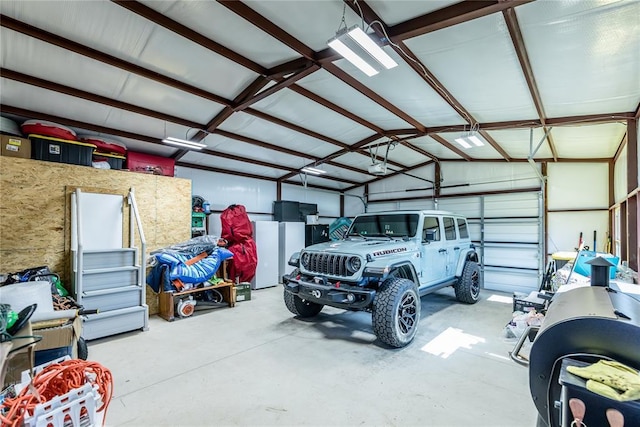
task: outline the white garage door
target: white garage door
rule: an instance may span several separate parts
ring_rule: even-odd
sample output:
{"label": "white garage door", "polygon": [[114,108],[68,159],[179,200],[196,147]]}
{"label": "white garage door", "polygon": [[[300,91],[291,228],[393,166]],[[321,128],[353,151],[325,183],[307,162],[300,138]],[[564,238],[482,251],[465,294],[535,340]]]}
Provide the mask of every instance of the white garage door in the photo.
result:
{"label": "white garage door", "polygon": [[544,261],[542,245],[543,227],[543,208],[541,192],[523,192],[525,193],[502,194],[439,199],[438,208],[466,215],[469,221],[471,236],[478,249],[484,274],[485,289],[526,293],[538,289],[544,267]]}

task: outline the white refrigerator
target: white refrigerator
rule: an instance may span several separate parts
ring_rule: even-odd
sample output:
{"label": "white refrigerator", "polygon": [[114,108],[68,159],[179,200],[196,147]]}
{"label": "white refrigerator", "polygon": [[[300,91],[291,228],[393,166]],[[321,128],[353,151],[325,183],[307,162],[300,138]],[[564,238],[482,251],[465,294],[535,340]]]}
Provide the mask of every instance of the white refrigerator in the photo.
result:
{"label": "white refrigerator", "polygon": [[255,275],[251,282],[251,289],[258,289],[275,286],[279,285],[279,254],[277,249],[279,242],[279,223],[275,221],[252,221],[253,233],[253,238],[256,242],[258,263]]}
{"label": "white refrigerator", "polygon": [[282,276],[290,272],[295,268],[287,264],[293,253],[301,251],[305,246],[305,222],[279,222],[279,228],[280,232],[279,237],[279,280],[282,281]]}

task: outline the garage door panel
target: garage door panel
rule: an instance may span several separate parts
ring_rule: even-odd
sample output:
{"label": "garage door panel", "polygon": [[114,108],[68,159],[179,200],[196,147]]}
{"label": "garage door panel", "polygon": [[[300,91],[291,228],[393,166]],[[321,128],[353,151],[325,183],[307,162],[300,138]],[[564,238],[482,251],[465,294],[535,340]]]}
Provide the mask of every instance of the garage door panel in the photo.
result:
{"label": "garage door panel", "polygon": [[528,293],[539,288],[539,276],[537,272],[528,270],[511,269],[488,267],[484,267],[484,285],[485,289],[507,292],[517,292]]}
{"label": "garage door panel", "polygon": [[484,218],[490,218],[517,217],[537,217],[540,209],[540,192],[534,192],[532,193],[524,193],[500,195],[484,196]]}
{"label": "garage door panel", "polygon": [[538,264],[539,265],[538,249],[536,245],[524,246],[515,246],[511,245],[507,247],[496,247],[486,243],[484,250],[484,265],[487,267],[506,267],[524,269],[533,269],[537,275]]}
{"label": "garage door panel", "polygon": [[539,240],[540,231],[538,223],[507,223],[503,222],[499,223],[490,223],[489,219],[485,225],[485,242],[501,242],[524,243],[537,243]]}

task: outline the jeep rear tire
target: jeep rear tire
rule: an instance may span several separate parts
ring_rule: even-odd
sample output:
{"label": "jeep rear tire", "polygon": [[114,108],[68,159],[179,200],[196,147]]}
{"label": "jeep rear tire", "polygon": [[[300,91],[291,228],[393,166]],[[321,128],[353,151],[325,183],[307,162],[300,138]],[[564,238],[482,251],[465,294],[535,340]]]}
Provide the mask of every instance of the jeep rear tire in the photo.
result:
{"label": "jeep rear tire", "polygon": [[290,312],[299,317],[306,318],[315,316],[321,312],[323,305],[311,302],[303,299],[298,296],[284,290],[284,301],[286,306]]}
{"label": "jeep rear tire", "polygon": [[474,304],[480,300],[481,279],[482,281],[479,267],[476,262],[468,260],[464,265],[462,273],[454,287],[457,300],[469,304]]}
{"label": "jeep rear tire", "polygon": [[397,348],[404,347],[412,341],[417,331],[419,321],[421,304],[416,285],[410,280],[402,278],[390,278],[385,281],[376,295],[373,306],[372,319],[374,332],[378,339],[388,345]]}

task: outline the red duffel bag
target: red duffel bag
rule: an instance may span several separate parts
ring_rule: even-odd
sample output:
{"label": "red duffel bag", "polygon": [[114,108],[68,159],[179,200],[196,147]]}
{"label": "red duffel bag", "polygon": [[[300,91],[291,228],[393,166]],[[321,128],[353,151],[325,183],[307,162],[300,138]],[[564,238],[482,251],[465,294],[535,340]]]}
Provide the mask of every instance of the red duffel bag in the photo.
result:
{"label": "red duffel bag", "polygon": [[256,271],[258,261],[256,243],[251,237],[242,242],[231,245],[227,248],[233,253],[233,257],[228,260],[229,265],[228,270],[228,276],[234,283],[249,282],[254,278]]}
{"label": "red duffel bag", "polygon": [[230,245],[241,242],[248,238],[252,238],[252,226],[244,206],[233,204],[224,210],[221,215],[221,237],[227,240]]}

